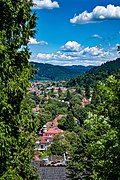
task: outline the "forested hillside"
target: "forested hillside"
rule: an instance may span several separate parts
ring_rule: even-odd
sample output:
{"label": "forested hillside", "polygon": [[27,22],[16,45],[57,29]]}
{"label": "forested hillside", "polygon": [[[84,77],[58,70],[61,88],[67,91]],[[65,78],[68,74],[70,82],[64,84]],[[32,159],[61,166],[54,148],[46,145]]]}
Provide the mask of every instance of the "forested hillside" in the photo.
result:
{"label": "forested hillside", "polygon": [[75,70],[77,72],[83,73],[89,70],[95,66],[87,66],[77,65],[73,65],[71,66],[63,66],[66,68],[71,70]]}
{"label": "forested hillside", "polygon": [[36,74],[34,79],[37,80],[47,80],[45,79],[58,81],[61,80],[68,80],[75,77],[80,76],[78,75],[82,74],[87,71],[92,67],[90,66],[86,67],[82,66],[70,66],[65,67],[56,65],[46,64],[41,63],[31,62],[31,64],[34,64],[34,68],[37,68],[38,69],[38,73]]}
{"label": "forested hillside", "polygon": [[117,74],[119,67],[120,69],[120,58],[117,59],[113,61],[110,61],[105,63],[100,66],[94,67],[89,70],[89,71],[84,74],[79,76],[76,78],[72,79],[68,82],[68,86],[77,86],[75,85],[84,86],[86,84],[87,84],[92,87],[94,87],[97,83],[99,81],[105,82],[107,77],[111,75],[116,75],[116,72]]}

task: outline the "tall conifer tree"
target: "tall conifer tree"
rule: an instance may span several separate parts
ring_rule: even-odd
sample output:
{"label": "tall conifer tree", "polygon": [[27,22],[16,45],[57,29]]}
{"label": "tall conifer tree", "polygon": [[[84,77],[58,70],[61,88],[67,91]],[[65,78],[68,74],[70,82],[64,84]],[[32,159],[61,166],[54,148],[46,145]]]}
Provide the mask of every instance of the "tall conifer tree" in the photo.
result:
{"label": "tall conifer tree", "polygon": [[30,64],[28,60],[30,57],[30,53],[27,45],[29,41],[30,37],[34,37],[35,31],[34,29],[36,25],[36,17],[35,13],[32,13],[31,8],[33,5],[32,0],[1,0],[0,3],[0,148],[1,146],[0,155],[0,179],[2,180],[6,179],[7,180],[23,180],[21,179],[28,180],[26,179],[32,180],[36,179],[34,172],[30,165],[33,157],[34,151],[34,133],[37,128],[37,122],[35,118],[27,104],[26,105],[25,97],[29,83],[30,78],[32,77],[34,73]]}

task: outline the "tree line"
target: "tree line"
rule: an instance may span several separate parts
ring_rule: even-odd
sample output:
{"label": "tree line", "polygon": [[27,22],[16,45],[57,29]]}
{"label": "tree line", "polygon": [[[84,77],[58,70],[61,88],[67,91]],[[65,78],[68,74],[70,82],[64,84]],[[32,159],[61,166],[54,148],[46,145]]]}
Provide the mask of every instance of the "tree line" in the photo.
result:
{"label": "tree line", "polygon": [[119,67],[120,69],[120,58],[115,59],[117,60],[109,61],[105,63],[100,66],[94,67],[90,69],[90,70],[79,76],[75,78],[71,79],[70,78],[70,82],[69,80],[67,84],[68,87],[80,85],[78,86],[84,86],[88,85],[93,88],[94,87],[97,85],[98,81],[103,81],[101,82],[105,83],[108,76],[112,75],[116,75],[118,72]]}

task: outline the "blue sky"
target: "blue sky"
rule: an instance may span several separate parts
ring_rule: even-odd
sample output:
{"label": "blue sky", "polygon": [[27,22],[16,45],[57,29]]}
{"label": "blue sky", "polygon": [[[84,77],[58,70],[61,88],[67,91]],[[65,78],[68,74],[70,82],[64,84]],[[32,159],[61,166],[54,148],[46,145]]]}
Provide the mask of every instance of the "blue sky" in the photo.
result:
{"label": "blue sky", "polygon": [[116,49],[118,44],[120,44],[120,4],[119,0],[55,0],[33,0],[34,4],[33,11],[35,11],[38,17],[37,24],[37,32],[35,37],[30,39],[29,46],[30,50],[32,54],[30,61],[33,61],[42,63],[46,63],[65,66],[66,65],[99,65],[107,61],[116,59],[119,55]]}

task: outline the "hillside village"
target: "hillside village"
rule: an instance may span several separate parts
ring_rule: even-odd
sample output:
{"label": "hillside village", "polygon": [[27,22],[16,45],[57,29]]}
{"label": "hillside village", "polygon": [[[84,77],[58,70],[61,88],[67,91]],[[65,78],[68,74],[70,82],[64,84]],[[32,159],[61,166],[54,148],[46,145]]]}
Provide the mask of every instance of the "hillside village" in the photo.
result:
{"label": "hillside village", "polygon": [[[31,83],[31,86],[28,90],[28,94],[32,94],[34,96],[38,96],[36,97],[40,100],[38,104],[36,102],[36,106],[32,108],[33,113],[38,116],[41,111],[42,107],[41,106],[41,101],[42,99],[46,99],[46,101],[49,101],[51,99],[54,101],[58,101],[58,103],[66,104],[66,108],[67,110],[70,106],[70,98],[66,99],[67,94],[70,90],[71,96],[71,98],[75,96],[75,99],[77,94],[79,95],[79,93],[77,93],[75,88],[66,88],[65,85],[66,82],[65,81],[57,82],[53,82],[48,81],[44,82],[35,82]],[[46,123],[41,127],[40,126],[38,130],[35,134],[36,138],[36,143],[35,141],[36,149],[35,147],[36,152],[34,156],[35,160],[42,161],[42,159],[45,159],[45,156],[44,158],[40,158],[40,154],[47,152],[48,147],[50,147],[53,142],[55,135],[60,134],[58,133],[63,133],[64,131],[63,129],[59,128],[59,120],[63,119],[61,118],[66,118],[67,114],[65,113],[61,114],[56,114],[54,119],[48,120],[50,119],[46,119]],[[90,97],[89,99],[85,98],[85,92],[83,92],[83,96],[82,94],[79,99],[77,99],[83,108],[87,105],[90,104]],[[80,124],[80,120],[78,118],[74,117],[74,120],[77,125]],[[47,163],[50,158],[48,159],[47,157]]]}

